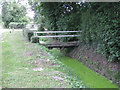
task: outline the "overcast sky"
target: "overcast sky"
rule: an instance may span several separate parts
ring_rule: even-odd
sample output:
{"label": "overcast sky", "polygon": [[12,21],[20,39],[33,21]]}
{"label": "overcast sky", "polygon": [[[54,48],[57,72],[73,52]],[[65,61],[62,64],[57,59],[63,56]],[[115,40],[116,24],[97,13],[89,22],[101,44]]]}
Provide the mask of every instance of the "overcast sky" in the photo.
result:
{"label": "overcast sky", "polygon": [[21,0],[21,4],[25,6],[27,10],[27,12],[26,16],[30,17],[31,18],[35,17],[34,16],[34,11],[31,10],[31,6],[28,4],[28,0]]}

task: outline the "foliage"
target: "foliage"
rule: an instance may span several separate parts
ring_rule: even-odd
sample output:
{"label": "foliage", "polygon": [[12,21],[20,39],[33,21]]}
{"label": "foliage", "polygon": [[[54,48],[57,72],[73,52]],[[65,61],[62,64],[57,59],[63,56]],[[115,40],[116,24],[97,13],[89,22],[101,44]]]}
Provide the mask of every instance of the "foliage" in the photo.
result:
{"label": "foliage", "polygon": [[[120,13],[120,3],[109,3],[111,2],[103,3],[99,3],[77,2],[40,2],[32,2],[31,5],[36,14],[35,21],[36,19],[37,23],[41,23],[42,20],[44,20],[44,24],[43,22],[45,28],[48,28],[48,30],[64,30],[62,31],[69,30],[78,30],[82,31],[80,38],[78,38],[81,42],[88,44],[88,43],[92,44],[96,44],[97,47],[100,52],[101,53],[106,57],[107,57],[109,61],[120,61],[120,25],[119,27],[120,21],[119,15]],[[69,39],[67,40],[75,39],[77,38],[67,38]],[[64,38],[61,39],[64,41]],[[36,18],[37,16],[37,20]]]}
{"label": "foliage", "polygon": [[2,15],[0,13],[0,23],[2,24],[3,23],[2,20]]}
{"label": "foliage", "polygon": [[[101,3],[102,4],[96,3],[92,3],[91,6],[92,8],[86,10],[86,12],[83,12],[81,16],[82,20],[81,29],[82,27],[83,33],[80,35],[82,35],[81,40],[84,40],[85,43],[97,43],[99,50],[104,56],[108,58],[109,61],[117,61],[119,60],[120,62],[120,44],[119,46],[120,40],[120,33],[119,26],[118,26],[120,21],[118,17],[118,13],[120,13],[117,11],[120,11],[119,6],[120,8],[119,3],[103,3],[105,4]],[[96,7],[94,6],[97,5],[95,6],[99,5],[103,5],[98,7],[97,6],[96,10],[91,9]],[[90,17],[92,18],[89,18]]]}
{"label": "foliage", "polygon": [[15,2],[3,2],[2,7],[2,19],[4,23],[5,27],[8,27],[11,21],[12,22],[29,22],[29,20],[26,16],[26,8],[24,6],[20,5]]}
{"label": "foliage", "polygon": [[28,22],[20,22],[22,23],[18,22],[10,22],[9,24],[9,28],[24,28],[27,23]]}

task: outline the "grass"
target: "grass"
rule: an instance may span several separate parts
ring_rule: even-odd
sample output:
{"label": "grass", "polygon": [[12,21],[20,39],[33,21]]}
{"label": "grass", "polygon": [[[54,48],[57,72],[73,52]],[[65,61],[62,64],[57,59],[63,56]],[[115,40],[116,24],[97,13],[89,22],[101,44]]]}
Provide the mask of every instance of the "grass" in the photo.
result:
{"label": "grass", "polygon": [[57,56],[58,60],[62,62],[70,68],[72,72],[73,71],[75,73],[78,78],[79,78],[87,85],[91,88],[118,88],[118,86],[112,83],[113,82],[109,80],[95,72],[88,68],[79,61],[75,59],[73,59],[63,55],[62,53],[61,55],[59,50],[54,50],[53,52],[54,56]]}
{"label": "grass", "polygon": [[[65,76],[68,74],[60,72],[60,70],[55,70],[55,68],[61,66],[53,61],[56,59],[50,54],[51,52],[51,51],[44,47],[39,45],[30,43],[25,41],[23,37],[21,32],[14,32],[10,33],[4,33],[3,37],[2,37],[4,41],[2,43],[2,87],[5,88],[61,88],[70,88],[77,84],[72,84],[75,82],[71,81],[72,76]],[[36,68],[43,68],[43,70],[41,71],[35,71]],[[84,87],[83,83],[80,87]],[[56,80],[55,77],[60,78]],[[50,62],[47,62],[47,60],[50,60]],[[62,79],[64,80],[59,80]],[[65,78],[66,77],[68,78]]]}
{"label": "grass", "polygon": [[74,70],[76,74],[77,75],[81,77],[81,79],[85,82],[83,83],[87,83],[89,87],[90,86],[92,88],[119,88],[117,86],[111,83],[111,81],[110,81],[96,73],[97,72],[94,72],[88,68],[83,65],[82,63],[78,63],[78,61],[70,58],[68,57],[62,57],[60,60],[65,64],[68,66],[69,66],[74,69]]}
{"label": "grass", "polygon": [[52,40],[51,38],[40,38],[39,40],[45,43],[49,43],[53,41]]}
{"label": "grass", "polygon": [[0,39],[0,90],[2,86],[2,47],[1,43],[2,45],[2,40],[0,36],[1,41]]}
{"label": "grass", "polygon": [[[2,87],[7,88],[60,88],[58,87],[67,88],[83,88],[87,87],[94,88],[116,88],[118,87],[110,82],[112,81],[110,81],[96,73],[91,70],[78,61],[74,59],[64,56],[59,50],[55,49],[50,50],[44,47],[37,44],[33,44],[25,41],[23,37],[21,32],[14,32],[10,33],[4,33],[3,38],[4,42],[2,42]],[[34,71],[35,68],[43,68],[43,71]],[[58,80],[54,79],[55,77],[59,77],[59,79]],[[50,62],[46,61],[49,60]]]}

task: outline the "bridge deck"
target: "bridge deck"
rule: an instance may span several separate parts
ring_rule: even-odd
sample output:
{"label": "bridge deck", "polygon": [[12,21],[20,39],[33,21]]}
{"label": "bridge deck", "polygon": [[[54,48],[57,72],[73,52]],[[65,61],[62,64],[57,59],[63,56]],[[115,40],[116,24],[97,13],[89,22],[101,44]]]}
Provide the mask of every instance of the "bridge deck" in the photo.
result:
{"label": "bridge deck", "polygon": [[79,45],[79,41],[76,41],[72,42],[61,42],[49,43],[45,43],[39,42],[39,44],[45,46],[49,48],[49,47],[53,48],[66,47],[75,47]]}
{"label": "bridge deck", "polygon": [[40,31],[42,32],[38,31],[34,33],[43,33],[41,34],[46,33],[80,33],[82,31]]}
{"label": "bridge deck", "polygon": [[33,37],[44,38],[51,38],[64,37],[79,37],[81,35],[48,35],[44,36],[35,36]]}

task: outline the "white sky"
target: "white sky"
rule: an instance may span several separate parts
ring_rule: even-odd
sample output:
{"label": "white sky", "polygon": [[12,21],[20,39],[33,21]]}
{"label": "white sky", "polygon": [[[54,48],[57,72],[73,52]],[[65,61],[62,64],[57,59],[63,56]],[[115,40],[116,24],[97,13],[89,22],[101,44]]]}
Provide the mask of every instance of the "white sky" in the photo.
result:
{"label": "white sky", "polygon": [[21,3],[21,5],[24,5],[26,7],[27,11],[26,17],[27,16],[31,18],[35,17],[34,16],[34,11],[31,10],[31,6],[28,4],[28,0],[22,0]]}

